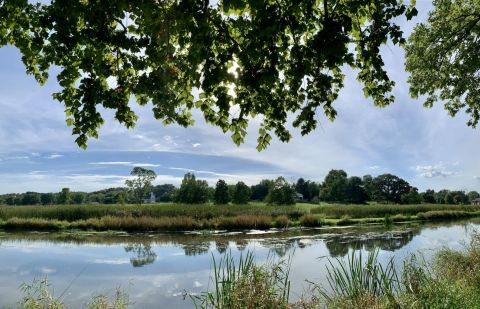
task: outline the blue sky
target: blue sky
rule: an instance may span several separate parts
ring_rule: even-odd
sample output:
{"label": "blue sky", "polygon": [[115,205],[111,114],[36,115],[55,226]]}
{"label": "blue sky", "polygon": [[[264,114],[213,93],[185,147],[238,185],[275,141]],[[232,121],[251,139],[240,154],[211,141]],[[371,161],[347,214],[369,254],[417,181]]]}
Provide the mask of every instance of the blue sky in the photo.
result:
{"label": "blue sky", "polygon": [[[133,166],[144,166],[155,170],[159,176],[155,183],[179,184],[185,171],[193,171],[212,185],[220,177],[231,183],[241,180],[253,184],[264,178],[272,178],[282,175],[292,182],[299,177],[321,181],[330,169],[344,169],[350,175],[379,174],[389,172],[399,175],[422,190],[429,188],[444,188],[480,191],[480,163],[478,159],[480,130],[467,127],[465,115],[460,114],[455,118],[449,117],[440,104],[428,109],[422,108],[422,100],[412,100],[408,94],[407,75],[404,69],[404,51],[400,48],[389,43],[382,51],[388,72],[396,83],[394,104],[382,109],[373,106],[371,100],[365,99],[352,71],[347,74],[346,85],[335,105],[339,116],[332,124],[318,111],[319,126],[316,131],[303,137],[295,130],[293,140],[286,144],[274,140],[268,149],[259,153],[255,150],[258,121],[252,122],[245,144],[238,147],[219,129],[206,124],[198,111],[194,113],[197,125],[186,129],[175,126],[165,127],[152,117],[151,106],[134,108],[141,118],[134,130],[127,130],[115,122],[110,111],[103,112],[106,122],[100,131],[99,140],[90,140],[88,150],[82,150],[77,147],[66,123],[62,105],[50,96],[58,89],[54,75],[45,86],[39,86],[32,77],[26,75],[17,50],[11,47],[0,48],[0,193],[32,191],[58,191],[63,187],[88,191],[114,186],[121,186]],[[411,22],[399,21],[408,36],[416,22],[424,21],[431,6],[430,1],[417,1],[419,16]]]}

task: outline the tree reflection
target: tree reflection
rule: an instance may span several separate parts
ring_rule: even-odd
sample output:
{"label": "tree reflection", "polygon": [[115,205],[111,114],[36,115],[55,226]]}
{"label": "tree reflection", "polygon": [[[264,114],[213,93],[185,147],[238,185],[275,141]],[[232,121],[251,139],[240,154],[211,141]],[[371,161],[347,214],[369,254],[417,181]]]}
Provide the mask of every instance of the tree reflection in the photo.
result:
{"label": "tree reflection", "polygon": [[199,243],[194,243],[182,245],[182,247],[184,250],[186,256],[194,256],[208,253],[208,252],[210,248],[210,244],[207,242],[203,242]]}
{"label": "tree reflection", "polygon": [[218,240],[215,242],[217,251],[221,254],[225,253],[229,247],[229,243],[228,241]]}
{"label": "tree reflection", "polygon": [[134,256],[129,259],[133,267],[142,267],[142,266],[154,263],[157,257],[156,253],[152,249],[150,243],[136,243],[130,244],[124,247],[125,251],[134,255]]}
{"label": "tree reflection", "polygon": [[342,257],[348,254],[349,249],[356,250],[363,249],[370,251],[379,248],[379,249],[392,252],[401,248],[408,244],[413,238],[413,237],[419,233],[419,230],[408,230],[406,231],[393,231],[384,233],[348,234],[330,236],[325,242],[327,248],[332,257]]}

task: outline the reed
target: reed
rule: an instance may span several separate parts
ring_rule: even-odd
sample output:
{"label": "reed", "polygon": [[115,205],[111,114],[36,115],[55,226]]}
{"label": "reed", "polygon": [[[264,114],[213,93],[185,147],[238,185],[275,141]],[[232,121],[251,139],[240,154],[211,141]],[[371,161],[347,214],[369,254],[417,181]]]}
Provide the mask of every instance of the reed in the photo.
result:
{"label": "reed", "polygon": [[276,262],[268,262],[264,265],[256,265],[251,251],[245,255],[241,255],[237,263],[232,256],[230,251],[221,258],[218,261],[213,257],[213,275],[211,278],[212,287],[208,290],[197,296],[190,296],[196,308],[209,309],[217,309],[221,308],[230,309],[256,309],[289,308],[288,300],[290,291],[289,271],[289,267],[284,261]]}
{"label": "reed", "polygon": [[352,205],[330,204],[328,205],[324,205],[311,209],[311,213],[316,214],[324,214],[328,218],[334,218],[338,219],[346,215],[350,216],[352,218],[383,218],[387,215],[392,216],[398,215],[411,216],[417,215],[419,213],[433,211],[451,211],[474,212],[480,211],[480,205],[454,205],[432,204],[407,205],[387,204],[359,205]]}

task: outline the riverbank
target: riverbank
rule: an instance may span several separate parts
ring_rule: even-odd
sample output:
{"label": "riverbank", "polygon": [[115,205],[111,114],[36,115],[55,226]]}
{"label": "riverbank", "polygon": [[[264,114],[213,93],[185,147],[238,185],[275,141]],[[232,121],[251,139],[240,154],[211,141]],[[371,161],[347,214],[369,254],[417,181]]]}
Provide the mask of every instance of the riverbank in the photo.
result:
{"label": "riverbank", "polygon": [[[288,259],[269,259],[265,262],[257,263],[253,253],[249,251],[237,258],[233,257],[231,251],[227,251],[211,264],[213,268],[210,288],[200,293],[184,294],[191,297],[191,302],[187,296],[186,304],[190,302],[190,307],[209,309],[226,308],[230,309],[255,308],[313,309],[318,308],[335,309],[364,308],[386,309],[429,308],[464,308],[471,309],[480,307],[480,267],[480,235],[474,232],[472,237],[462,250],[443,248],[433,255],[431,260],[425,261],[421,255],[412,255],[404,261],[402,268],[397,269],[393,258],[381,261],[378,247],[366,253],[361,251],[351,251],[344,259],[330,258],[324,267],[327,274],[327,281],[309,281],[310,288],[302,294],[298,300],[291,301],[290,263]],[[54,289],[45,278],[22,285],[22,298],[18,303],[18,308],[70,308],[54,293]],[[106,308],[117,309],[134,308],[135,304],[122,289],[117,288],[115,292],[104,294],[93,293],[84,308]]]}
{"label": "riverbank", "polygon": [[45,206],[0,206],[0,228],[7,230],[88,230],[101,231],[114,230],[131,232],[205,230],[229,230],[260,229],[302,227],[340,226],[366,224],[388,224],[400,222],[450,220],[456,219],[480,217],[480,206],[462,205],[436,205],[432,204],[412,205],[340,205],[334,204],[330,205],[298,204],[294,206],[272,206],[261,203],[245,205],[188,205],[167,203],[148,205],[83,205],[79,206],[67,205]]}

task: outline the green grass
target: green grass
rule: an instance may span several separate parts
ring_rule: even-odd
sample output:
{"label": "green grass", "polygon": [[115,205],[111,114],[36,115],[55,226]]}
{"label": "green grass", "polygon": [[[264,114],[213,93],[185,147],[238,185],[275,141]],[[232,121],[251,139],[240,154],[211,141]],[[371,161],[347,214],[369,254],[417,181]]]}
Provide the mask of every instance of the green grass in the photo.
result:
{"label": "green grass", "polygon": [[297,219],[309,211],[296,206],[269,206],[260,203],[243,205],[211,205],[207,204],[197,205],[191,205],[168,203],[163,204],[133,205],[66,205],[44,206],[0,206],[0,219],[6,220],[12,218],[38,218],[54,220],[70,221],[83,220],[108,216],[117,217],[151,217],[155,218],[162,217],[191,217],[198,220],[241,215],[253,215],[258,216],[262,215],[275,216],[285,215],[292,219]]}
{"label": "green grass", "polygon": [[422,213],[432,211],[458,211],[471,212],[480,211],[480,206],[476,205],[453,205],[431,204],[407,205],[382,204],[362,205],[352,205],[330,204],[323,205],[311,209],[311,213],[318,214],[322,214],[329,218],[339,219],[344,216],[348,216],[354,219],[357,218],[383,218],[387,215],[392,216],[396,215],[413,216]]}
{"label": "green grass", "polygon": [[378,250],[371,251],[365,256],[363,252],[351,253],[347,259],[330,259],[327,268],[327,286],[322,283],[310,282],[311,288],[294,303],[288,301],[290,283],[289,276],[290,263],[255,265],[253,257],[250,253],[236,265],[231,256],[227,254],[218,264],[214,259],[213,268],[212,286],[205,292],[193,299],[197,308],[265,308],[305,309],[323,308],[332,309],[349,309],[353,308],[368,309],[414,309],[437,308],[441,309],[460,308],[474,309],[480,307],[480,235],[476,234],[464,251],[442,250],[435,255],[433,262],[429,263],[415,255],[405,261],[402,270],[395,269],[393,257],[382,264],[378,258]]}
{"label": "green grass", "polygon": [[44,206],[0,206],[0,228],[9,229],[40,230],[57,230],[70,229],[93,230],[154,231],[175,231],[217,229],[237,230],[244,229],[266,229],[274,227],[281,228],[300,226],[307,227],[318,227],[326,225],[389,224],[396,222],[448,220],[480,216],[480,206],[438,205],[384,205],[380,204],[372,205],[348,205],[328,204],[319,206],[312,204],[300,203],[294,206],[272,206],[261,203],[253,203],[246,205],[191,205],[167,203],[162,204],[134,205],[66,205]]}

